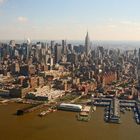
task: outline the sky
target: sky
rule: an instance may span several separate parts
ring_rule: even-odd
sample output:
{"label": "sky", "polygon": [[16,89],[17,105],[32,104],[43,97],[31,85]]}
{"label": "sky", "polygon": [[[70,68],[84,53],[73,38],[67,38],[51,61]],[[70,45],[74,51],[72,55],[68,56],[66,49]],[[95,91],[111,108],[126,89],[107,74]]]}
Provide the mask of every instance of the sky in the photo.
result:
{"label": "sky", "polygon": [[84,40],[87,30],[89,33],[91,40],[119,40],[140,41],[140,0],[0,0],[0,40],[10,40],[8,39],[23,40],[29,38],[32,40],[59,40],[63,39],[72,40]]}

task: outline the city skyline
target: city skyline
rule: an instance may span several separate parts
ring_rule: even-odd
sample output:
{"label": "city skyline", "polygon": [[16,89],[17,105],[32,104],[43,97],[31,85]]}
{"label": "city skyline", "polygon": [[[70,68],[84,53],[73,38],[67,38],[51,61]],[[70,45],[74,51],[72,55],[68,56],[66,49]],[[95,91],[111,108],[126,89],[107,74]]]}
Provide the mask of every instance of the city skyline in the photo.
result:
{"label": "city skyline", "polygon": [[40,0],[19,0],[21,1],[15,0],[0,0],[0,32],[1,32],[0,36],[0,40],[9,40],[7,39],[23,40],[27,38],[31,38],[33,40],[38,40],[40,39],[45,40],[49,40],[53,39],[58,40],[64,39],[71,40],[84,40],[86,33],[88,29],[91,40],[132,40],[130,41],[140,40],[140,35],[139,4],[140,4],[139,0],[123,0],[125,1],[117,0],[99,0],[101,1],[93,0],[70,0],[66,1],[62,0],[55,0],[51,1],[45,0],[38,1]]}

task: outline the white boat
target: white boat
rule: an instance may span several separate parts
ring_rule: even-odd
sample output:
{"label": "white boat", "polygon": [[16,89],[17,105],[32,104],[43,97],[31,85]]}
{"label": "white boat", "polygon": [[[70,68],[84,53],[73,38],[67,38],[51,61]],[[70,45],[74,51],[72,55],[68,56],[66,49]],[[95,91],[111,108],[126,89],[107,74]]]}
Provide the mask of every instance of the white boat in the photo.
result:
{"label": "white boat", "polygon": [[96,106],[94,106],[93,109],[93,111],[96,111]]}
{"label": "white boat", "polygon": [[41,115],[41,117],[46,115],[50,113],[52,111],[50,110],[45,110],[47,111],[42,111],[39,115],[40,117]]}
{"label": "white boat", "polygon": [[136,118],[137,125],[138,124],[140,124],[140,122],[139,118]]}
{"label": "white boat", "polygon": [[136,108],[134,106],[133,111],[136,112]]}
{"label": "white boat", "polygon": [[84,106],[83,110],[78,114],[77,119],[80,121],[86,121],[86,122],[90,120],[91,118],[92,111],[91,106]]}

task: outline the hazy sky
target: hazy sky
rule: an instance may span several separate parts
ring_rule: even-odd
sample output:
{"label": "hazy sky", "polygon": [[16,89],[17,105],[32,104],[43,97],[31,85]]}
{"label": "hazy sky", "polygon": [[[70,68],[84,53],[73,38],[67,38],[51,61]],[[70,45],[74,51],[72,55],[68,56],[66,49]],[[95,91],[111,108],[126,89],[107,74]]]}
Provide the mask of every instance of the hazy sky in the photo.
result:
{"label": "hazy sky", "polygon": [[0,40],[11,39],[23,39],[27,38],[36,39],[43,39],[48,40],[53,39],[57,40],[61,39],[76,40],[83,40],[88,29],[91,40],[140,40],[140,0],[0,0]]}

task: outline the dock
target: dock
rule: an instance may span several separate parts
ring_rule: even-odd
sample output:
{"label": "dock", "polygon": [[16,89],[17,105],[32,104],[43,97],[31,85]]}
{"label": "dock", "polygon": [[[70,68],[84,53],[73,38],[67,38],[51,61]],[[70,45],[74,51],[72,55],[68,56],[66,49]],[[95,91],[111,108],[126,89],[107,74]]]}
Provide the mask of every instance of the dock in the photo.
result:
{"label": "dock", "polygon": [[79,114],[77,116],[77,120],[79,121],[83,121],[88,122],[91,118],[92,110],[91,106],[84,106],[81,112],[79,112]]}
{"label": "dock", "polygon": [[43,111],[38,115],[41,117],[43,117],[49,114],[49,113],[53,113],[57,111],[57,107],[55,106],[51,106],[53,107],[47,107],[49,108]]}
{"label": "dock", "polygon": [[137,124],[140,124],[140,103],[138,101],[135,105],[135,107],[133,109],[134,113],[134,117]]}
{"label": "dock", "polygon": [[78,100],[84,96],[85,95],[80,95],[80,96],[76,98],[71,101],[70,102],[70,103],[74,103]]}
{"label": "dock", "polygon": [[120,103],[118,99],[116,98],[114,98],[111,102],[109,106],[106,110],[105,116],[103,117],[105,117],[105,121],[107,122],[114,123],[120,123]]}
{"label": "dock", "polygon": [[[93,102],[94,106],[106,107],[109,106],[113,99],[107,98],[94,98],[94,104]],[[120,107],[134,107],[136,103],[136,101],[134,100],[119,100],[118,98]],[[87,104],[91,105],[92,104],[91,101],[88,101]]]}
{"label": "dock", "polygon": [[0,101],[0,104],[5,104],[9,102],[9,100],[8,99]]}
{"label": "dock", "polygon": [[39,105],[34,105],[29,107],[17,110],[16,114],[19,115],[24,115],[25,113],[29,113],[37,110],[42,108],[50,106],[47,104],[37,104]]}

